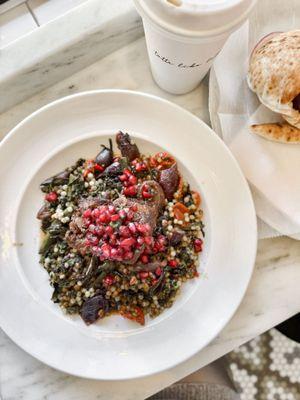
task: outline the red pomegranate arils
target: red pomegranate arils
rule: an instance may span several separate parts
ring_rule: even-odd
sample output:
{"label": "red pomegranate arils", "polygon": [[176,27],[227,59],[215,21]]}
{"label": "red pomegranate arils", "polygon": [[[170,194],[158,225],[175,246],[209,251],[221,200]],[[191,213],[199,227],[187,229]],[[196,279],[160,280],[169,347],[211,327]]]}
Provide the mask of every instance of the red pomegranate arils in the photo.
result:
{"label": "red pomegranate arils", "polygon": [[91,216],[91,209],[88,209],[83,212],[83,217],[86,218],[90,218]]}
{"label": "red pomegranate arils", "polygon": [[53,191],[51,192],[47,194],[46,193],[45,200],[46,200],[51,203],[57,201],[58,196],[56,192]]}
{"label": "red pomegranate arils", "polygon": [[172,268],[176,268],[178,266],[178,262],[177,261],[173,259],[174,260],[170,260],[168,263],[168,265]]}
{"label": "red pomegranate arils", "polygon": [[101,247],[101,251],[103,256],[107,259],[110,257],[111,250],[111,246],[107,244],[103,244]]}
{"label": "red pomegranate arils", "polygon": [[148,245],[152,245],[153,241],[153,238],[148,236],[147,235],[144,239],[145,244]]}
{"label": "red pomegranate arils", "polygon": [[128,227],[131,233],[135,234],[137,231],[137,229],[134,223],[132,222],[131,221],[128,225]]}
{"label": "red pomegranate arils", "polygon": [[114,222],[118,221],[120,218],[121,217],[117,214],[113,214],[112,216],[111,214],[111,221]]}
{"label": "red pomegranate arils", "polygon": [[138,236],[137,241],[137,242],[139,245],[143,245],[144,243],[144,238],[142,236]]}
{"label": "red pomegranate arils", "polygon": [[116,210],[115,206],[111,205],[108,205],[108,210],[110,214],[115,214]]}
{"label": "red pomegranate arils", "polygon": [[150,193],[144,190],[142,192],[142,197],[146,199],[149,199],[153,197],[154,196]]}
{"label": "red pomegranate arils", "polygon": [[100,210],[98,209],[94,209],[91,213],[92,217],[96,219],[97,218],[100,216]]}
{"label": "red pomegranate arils", "polygon": [[137,178],[133,175],[131,175],[128,180],[131,185],[136,185],[137,183]]}
{"label": "red pomegranate arils", "polygon": [[119,176],[119,180],[122,182],[124,182],[128,180],[128,176],[124,174],[123,174]]}
{"label": "red pomegranate arils", "polygon": [[131,233],[128,227],[126,226],[120,226],[119,231],[121,236],[124,237],[130,237],[131,235]]}
{"label": "red pomegranate arils", "polygon": [[127,196],[133,197],[136,196],[137,192],[137,190],[136,186],[128,186],[130,187],[125,187],[123,190],[124,195]]}
{"label": "red pomegranate arils", "polygon": [[124,259],[129,260],[133,258],[133,252],[129,251],[127,251],[126,253],[125,251],[124,258]]}
{"label": "red pomegranate arils", "polygon": [[109,224],[107,227],[106,225],[105,232],[105,233],[109,235],[110,237],[113,233],[113,229]]}
{"label": "red pomegranate arils", "polygon": [[113,276],[111,275],[107,275],[103,280],[104,284],[108,286],[111,286],[114,282],[115,280]]}
{"label": "red pomegranate arils", "polygon": [[195,239],[194,242],[194,250],[197,252],[201,252],[202,250],[203,241],[200,239]]}
{"label": "red pomegranate arils", "polygon": [[139,276],[141,279],[145,279],[149,277],[149,272],[145,271],[141,271],[139,274]]}
{"label": "red pomegranate arils", "polygon": [[146,264],[147,263],[149,262],[149,257],[147,255],[143,254],[140,259],[141,259],[142,263]]}
{"label": "red pomegranate arils", "polygon": [[125,219],[127,216],[127,212],[126,214],[125,210],[120,210],[119,213],[120,218]]}
{"label": "red pomegranate arils", "polygon": [[132,172],[128,169],[126,169],[122,172],[128,177],[130,177],[132,174]]}
{"label": "red pomegranate arils", "polygon": [[120,243],[120,246],[123,247],[129,247],[135,245],[136,241],[134,238],[125,238],[127,239],[123,239]]}

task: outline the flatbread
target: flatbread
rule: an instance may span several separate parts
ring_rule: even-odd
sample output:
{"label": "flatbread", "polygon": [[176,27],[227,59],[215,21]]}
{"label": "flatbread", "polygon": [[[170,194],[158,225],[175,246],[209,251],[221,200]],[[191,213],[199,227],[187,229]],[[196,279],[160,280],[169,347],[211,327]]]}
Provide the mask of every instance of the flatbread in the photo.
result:
{"label": "flatbread", "polygon": [[271,34],[260,41],[250,56],[249,69],[247,78],[250,89],[256,93],[263,104],[273,111],[282,115],[282,117],[295,127],[300,128],[300,111],[293,102],[300,93],[300,29],[288,32]]}
{"label": "flatbread", "polygon": [[300,144],[300,129],[297,128],[286,123],[269,123],[265,124],[252,125],[250,128],[252,133],[254,133],[264,138],[269,140],[283,143],[296,144]]}

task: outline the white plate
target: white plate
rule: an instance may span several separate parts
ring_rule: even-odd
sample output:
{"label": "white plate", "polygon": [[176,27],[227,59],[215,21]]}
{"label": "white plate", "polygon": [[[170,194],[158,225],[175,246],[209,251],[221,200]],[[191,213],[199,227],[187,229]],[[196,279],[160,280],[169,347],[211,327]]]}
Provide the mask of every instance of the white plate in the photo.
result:
{"label": "white plate", "polygon": [[[2,248],[0,256],[0,324],[4,331],[21,347],[35,357],[53,367],[78,376],[99,379],[128,379],[152,374],[171,367],[187,359],[208,344],[220,331],[230,319],[241,301],[251,276],[256,252],[256,219],[252,200],[248,186],[235,160],[220,139],[200,120],[188,112],[169,102],[150,95],[126,91],[107,90],[82,93],[58,100],[42,108],[24,120],[9,134],[0,147],[0,184],[1,188],[0,209]],[[69,165],[82,156],[94,156],[102,143],[120,129],[133,134],[143,152],[167,149],[179,160],[180,168],[184,175],[202,195],[206,227],[205,249],[201,258],[202,277],[186,284],[173,307],[154,320],[148,320],[144,328],[117,316],[107,318],[88,328],[80,319],[67,317],[50,301],[51,291],[47,275],[38,262],[39,222],[34,218],[43,198],[38,187],[41,180]]]}

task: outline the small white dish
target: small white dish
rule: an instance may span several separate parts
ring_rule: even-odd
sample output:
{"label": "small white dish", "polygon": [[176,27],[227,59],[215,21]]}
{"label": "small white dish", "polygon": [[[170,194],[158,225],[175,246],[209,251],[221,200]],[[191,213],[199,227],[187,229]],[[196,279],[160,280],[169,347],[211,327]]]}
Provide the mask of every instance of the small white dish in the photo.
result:
{"label": "small white dish", "polygon": [[[0,146],[0,184],[1,188],[0,209],[0,232],[1,238],[0,267],[0,327],[24,350],[49,365],[68,373],[87,378],[114,380],[135,378],[153,374],[174,366],[190,357],[209,343],[223,328],[235,312],[243,297],[252,273],[256,252],[257,237],[255,212],[249,188],[234,158],[219,138],[201,121],[190,113],[167,101],[153,96],[135,92],[112,90],[99,90],[75,95],[58,100],[33,113],[12,130]],[[38,263],[39,221],[34,217],[42,202],[39,184],[42,180],[76,161],[80,157],[92,157],[97,153],[99,146],[120,129],[133,135],[143,153],[164,149],[173,154],[179,162],[180,171],[201,194],[205,216],[206,232],[204,251],[201,256],[200,265],[201,277],[185,284],[174,306],[141,327],[118,316],[112,316],[88,327],[78,318],[64,315],[58,307],[51,302],[51,290],[47,274]]]}

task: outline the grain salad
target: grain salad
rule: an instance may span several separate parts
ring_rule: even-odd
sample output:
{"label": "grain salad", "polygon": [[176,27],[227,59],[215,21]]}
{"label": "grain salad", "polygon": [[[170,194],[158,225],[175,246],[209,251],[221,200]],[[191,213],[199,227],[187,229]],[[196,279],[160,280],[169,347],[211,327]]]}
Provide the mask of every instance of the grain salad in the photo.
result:
{"label": "grain salad", "polygon": [[52,300],[60,306],[63,311],[69,314],[79,314],[87,325],[114,313],[144,325],[146,316],[155,317],[167,308],[171,307],[182,284],[188,280],[198,277],[197,267],[199,255],[202,251],[204,232],[200,195],[191,189],[180,174],[176,160],[169,153],[163,152],[152,155],[141,154],[137,146],[127,133],[118,132],[115,137],[118,151],[114,152],[112,140],[100,150],[94,159],[80,159],[73,165],[42,182],[40,187],[44,195],[44,203],[36,216],[41,222],[42,240],[40,248],[40,262],[48,273],[53,290]]}

